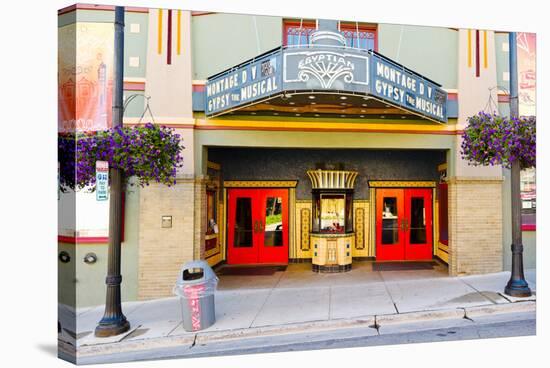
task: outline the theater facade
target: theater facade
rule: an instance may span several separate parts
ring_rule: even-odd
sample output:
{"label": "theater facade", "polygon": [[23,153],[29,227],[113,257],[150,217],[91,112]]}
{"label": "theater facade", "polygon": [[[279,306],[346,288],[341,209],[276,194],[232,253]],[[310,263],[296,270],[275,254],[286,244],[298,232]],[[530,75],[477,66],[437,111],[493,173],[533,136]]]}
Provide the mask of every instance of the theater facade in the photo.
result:
{"label": "theater facade", "polygon": [[[507,85],[507,32],[363,23],[316,19],[297,19],[159,9],[126,8],[125,96],[144,95],[128,104],[124,124],[141,124],[152,115],[155,123],[170,126],[181,134],[185,162],[174,187],[156,185],[128,190],[125,196],[123,259],[123,300],[151,299],[171,295],[171,288],[182,263],[194,259],[206,259],[212,266],[311,263],[311,272],[328,273],[349,272],[357,262],[416,261],[438,260],[448,265],[449,275],[479,274],[502,271],[510,266],[509,173],[500,167],[473,167],[460,158],[460,136],[468,117],[491,106],[504,115],[508,113],[508,99],[496,86]],[[77,294],[64,297],[78,305],[102,304],[107,248],[105,225],[89,223],[93,229],[60,230],[59,251],[67,253],[76,264]],[[113,8],[79,5],[59,11],[60,27],[113,21]],[[524,227],[527,266],[534,263],[534,225]],[[93,253],[98,257],[94,265],[81,262],[82,255]],[[60,272],[69,272],[71,261],[60,264]],[[150,110],[140,118],[148,102]],[[91,208],[98,205],[84,198]]]}

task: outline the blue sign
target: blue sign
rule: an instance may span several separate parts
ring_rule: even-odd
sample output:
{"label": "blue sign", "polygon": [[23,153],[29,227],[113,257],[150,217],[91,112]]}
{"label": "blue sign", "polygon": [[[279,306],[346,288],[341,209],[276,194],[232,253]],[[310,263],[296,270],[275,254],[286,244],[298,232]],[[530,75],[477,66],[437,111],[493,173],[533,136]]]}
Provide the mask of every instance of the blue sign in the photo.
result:
{"label": "blue sign", "polygon": [[350,93],[369,96],[393,106],[401,108],[436,121],[447,122],[447,93],[438,85],[371,51],[340,47],[316,46],[318,47],[282,48],[209,79],[206,84],[206,116],[214,116],[229,111],[234,108],[261,101],[284,92],[309,91],[333,91],[333,93]]}
{"label": "blue sign", "polygon": [[104,161],[96,161],[96,201],[106,201],[108,198],[108,194],[109,190],[108,185],[108,173],[109,167],[108,162]]}
{"label": "blue sign", "polygon": [[278,93],[282,91],[281,76],[281,60],[280,53],[267,55],[235,69],[222,74],[208,81],[206,85],[206,115],[212,115],[239,106],[254,102]]}
{"label": "blue sign", "polygon": [[436,120],[446,122],[447,118],[446,107],[447,93],[437,85],[407,70],[380,57],[377,56],[372,58],[371,69],[371,79],[370,94],[380,98],[393,104],[416,112]]}
{"label": "blue sign", "polygon": [[360,53],[356,51],[342,51],[329,48],[316,47],[314,48],[291,50],[285,50],[283,56],[284,63],[283,80],[285,90],[336,90],[361,92],[366,93],[369,82],[369,56],[366,52]]}

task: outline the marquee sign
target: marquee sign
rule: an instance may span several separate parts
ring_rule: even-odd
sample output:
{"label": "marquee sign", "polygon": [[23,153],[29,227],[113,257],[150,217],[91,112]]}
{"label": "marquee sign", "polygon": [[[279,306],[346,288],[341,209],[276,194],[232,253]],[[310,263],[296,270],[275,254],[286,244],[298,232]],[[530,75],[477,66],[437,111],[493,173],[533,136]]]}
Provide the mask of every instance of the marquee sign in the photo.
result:
{"label": "marquee sign", "polygon": [[360,91],[365,89],[369,81],[369,59],[367,54],[362,55],[354,53],[340,52],[329,49],[321,50],[317,48],[307,51],[284,51],[283,81],[286,89],[308,89],[313,90],[322,89],[345,90],[353,90]]}
{"label": "marquee sign", "polygon": [[270,54],[256,59],[252,62],[223,73],[209,80],[206,85],[206,114],[210,115],[268,97],[282,91],[282,87],[280,79],[281,59],[280,54]]}
{"label": "marquee sign", "polygon": [[372,84],[370,90],[370,94],[381,98],[398,106],[420,113],[436,120],[446,122],[447,119],[446,108],[447,93],[434,83],[414,74],[399,66],[379,57],[372,58]]}
{"label": "marquee sign", "polygon": [[447,93],[438,85],[388,59],[370,51],[339,47],[316,46],[299,48],[281,48],[208,79],[206,86],[206,116],[213,116],[221,114],[235,108],[288,92],[303,91],[332,91],[336,94],[341,93],[351,93],[373,97],[392,105],[439,122],[447,122]]}

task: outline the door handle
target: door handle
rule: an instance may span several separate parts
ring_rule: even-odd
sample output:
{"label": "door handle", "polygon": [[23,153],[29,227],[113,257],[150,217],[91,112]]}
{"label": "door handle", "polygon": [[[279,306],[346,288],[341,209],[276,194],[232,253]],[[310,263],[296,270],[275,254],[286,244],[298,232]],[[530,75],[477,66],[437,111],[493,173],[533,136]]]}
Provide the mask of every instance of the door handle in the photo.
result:
{"label": "door handle", "polygon": [[401,225],[400,227],[402,231],[407,231],[408,229],[409,223],[408,225],[408,220],[406,218],[402,218],[404,219],[401,219]]}
{"label": "door handle", "polygon": [[259,222],[257,219],[254,223],[254,233],[258,233],[259,231]]}

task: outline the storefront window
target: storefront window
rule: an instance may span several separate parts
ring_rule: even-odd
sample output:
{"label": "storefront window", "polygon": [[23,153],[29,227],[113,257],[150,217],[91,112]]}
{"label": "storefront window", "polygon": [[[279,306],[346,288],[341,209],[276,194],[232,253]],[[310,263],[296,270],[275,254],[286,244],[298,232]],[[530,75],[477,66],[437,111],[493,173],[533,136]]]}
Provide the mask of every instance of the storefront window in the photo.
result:
{"label": "storefront window", "polygon": [[[206,202],[207,206],[206,211],[207,214],[206,235],[213,235],[218,234],[217,213],[217,192],[214,190],[206,190]],[[205,244],[205,250],[207,251],[216,248],[217,244],[217,238],[213,237],[207,237]]]}
{"label": "storefront window", "polygon": [[[349,47],[358,48],[368,50],[377,50],[376,39],[376,28],[374,27],[363,25],[357,25],[354,23],[340,23],[340,32],[346,39],[346,45]],[[310,36],[316,29],[316,25],[315,21],[286,21],[284,28],[284,44],[290,46],[296,46],[301,45],[305,46],[309,44]]]}
{"label": "storefront window", "polygon": [[534,168],[522,170],[521,175],[520,189],[522,208],[522,226],[523,230],[535,230],[536,224],[536,172]]}
{"label": "storefront window", "polygon": [[312,231],[323,233],[341,233],[353,231],[353,223],[352,206],[353,202],[351,193],[327,193],[313,192],[313,218]]}

